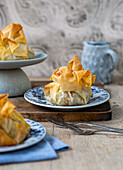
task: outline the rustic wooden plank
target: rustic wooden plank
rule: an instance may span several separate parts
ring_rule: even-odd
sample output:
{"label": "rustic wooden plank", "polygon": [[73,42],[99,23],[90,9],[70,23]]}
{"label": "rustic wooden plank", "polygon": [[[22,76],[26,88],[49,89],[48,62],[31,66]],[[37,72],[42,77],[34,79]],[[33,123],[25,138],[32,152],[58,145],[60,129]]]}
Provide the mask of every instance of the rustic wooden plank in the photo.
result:
{"label": "rustic wooden plank", "polygon": [[40,107],[32,104],[26,101],[25,100],[23,97],[18,97],[14,98],[10,98],[9,100],[13,102],[17,107],[16,111],[17,110],[18,111],[26,118],[32,119],[36,121],[47,121],[48,117],[50,117],[57,120],[62,121],[92,121],[110,120],[111,118],[111,110],[109,102],[107,102],[101,105],[93,107],[83,109],[76,111],[71,111],[69,112],[65,111],[55,110],[43,107]]}

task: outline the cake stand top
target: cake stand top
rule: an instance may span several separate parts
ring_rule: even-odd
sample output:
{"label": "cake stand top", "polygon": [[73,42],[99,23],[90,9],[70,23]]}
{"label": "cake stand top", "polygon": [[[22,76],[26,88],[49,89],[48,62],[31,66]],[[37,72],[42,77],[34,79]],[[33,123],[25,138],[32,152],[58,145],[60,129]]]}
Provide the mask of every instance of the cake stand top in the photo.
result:
{"label": "cake stand top", "polygon": [[18,60],[4,61],[0,61],[0,69],[17,69],[18,68],[27,66],[37,64],[43,61],[47,58],[47,54],[39,52],[35,52],[35,54],[34,58],[26,60]]}

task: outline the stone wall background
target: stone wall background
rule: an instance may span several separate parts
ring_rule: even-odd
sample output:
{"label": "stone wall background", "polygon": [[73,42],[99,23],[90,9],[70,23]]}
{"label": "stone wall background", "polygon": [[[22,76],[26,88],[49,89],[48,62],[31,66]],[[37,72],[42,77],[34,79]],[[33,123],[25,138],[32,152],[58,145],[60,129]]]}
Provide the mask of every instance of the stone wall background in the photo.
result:
{"label": "stone wall background", "polygon": [[54,69],[55,69],[62,65],[66,65],[71,58],[76,54],[81,58],[83,43],[83,41],[105,41],[111,44],[113,49],[116,51],[119,59],[119,62],[117,68],[117,72],[123,73],[123,0],[61,0],[0,0],[0,29],[2,29],[10,23],[15,22],[20,23],[24,27],[24,31],[29,45],[36,50],[44,52],[48,54],[48,59],[44,62],[37,65],[31,66],[24,68],[28,76],[50,76]]}

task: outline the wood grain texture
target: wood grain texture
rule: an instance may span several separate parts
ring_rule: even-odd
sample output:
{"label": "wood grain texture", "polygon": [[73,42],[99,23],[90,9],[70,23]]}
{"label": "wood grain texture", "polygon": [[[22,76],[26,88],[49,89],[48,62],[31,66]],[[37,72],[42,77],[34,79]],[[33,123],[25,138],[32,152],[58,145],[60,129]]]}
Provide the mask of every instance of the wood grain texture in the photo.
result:
{"label": "wood grain texture", "polygon": [[[20,112],[23,116],[24,118],[28,118],[37,121],[47,121],[49,117],[50,118],[60,121],[95,121],[110,120],[112,116],[112,112],[110,106],[109,101],[98,106],[96,106],[79,110],[74,111],[70,111],[54,110],[50,108],[40,107],[32,104],[28,102],[22,97],[17,97],[15,98],[9,98],[10,101],[14,103],[17,108],[16,110]],[[32,87],[42,86],[49,83],[50,81],[43,80],[41,81],[37,79],[37,81],[32,81]],[[102,83],[97,83],[94,85],[98,85],[98,87],[104,87]]]}
{"label": "wood grain texture", "polygon": [[123,73],[123,35],[123,0],[63,0],[65,1],[51,0],[0,0],[0,29],[2,29],[9,24],[13,22],[18,22],[24,27],[24,31],[29,45],[36,50],[44,52],[48,54],[48,59],[44,62],[37,65],[31,66],[24,68],[28,76],[50,76],[55,69],[62,65],[66,65],[71,58],[76,54],[81,58],[83,46],[83,41],[106,41],[111,44],[113,49],[117,52],[119,60],[117,70]]}
{"label": "wood grain texture", "polygon": [[85,109],[78,110],[74,111],[63,111],[50,109],[33,105],[25,101],[23,97],[19,97],[15,99],[14,98],[8,99],[12,102],[17,106],[17,108],[16,110],[20,112],[23,116],[23,117],[31,119],[37,121],[47,121],[48,118],[50,118],[61,121],[95,121],[110,120],[112,116],[112,113],[109,102],[107,102],[103,104],[98,106]]}
{"label": "wood grain texture", "polygon": [[[110,134],[100,134],[89,136],[85,136],[77,135],[70,130],[68,129],[59,128],[59,127],[48,122],[40,122],[46,127],[47,133],[48,133],[58,138],[69,145],[71,149],[68,151],[66,151],[58,153],[58,158],[55,160],[43,161],[26,163],[12,164],[1,166],[0,165],[0,170],[55,170],[76,170],[110,170],[108,169],[115,170],[122,170],[123,166],[123,160],[122,162],[123,154],[123,137],[122,135]],[[123,128],[123,85],[119,84],[123,81],[123,76],[114,77],[113,84],[107,85],[105,85],[105,89],[109,91],[111,93],[111,97],[110,101],[112,110],[112,120],[108,121],[94,122],[95,121],[91,122],[96,124],[115,127],[119,128]]]}

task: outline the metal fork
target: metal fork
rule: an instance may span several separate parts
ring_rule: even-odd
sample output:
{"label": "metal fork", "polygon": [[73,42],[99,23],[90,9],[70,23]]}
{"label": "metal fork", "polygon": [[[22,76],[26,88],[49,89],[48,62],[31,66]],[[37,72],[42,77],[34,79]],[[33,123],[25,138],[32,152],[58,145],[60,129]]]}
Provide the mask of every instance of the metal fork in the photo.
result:
{"label": "metal fork", "polygon": [[[86,123],[82,123],[74,124],[74,125],[66,123],[67,122],[62,122],[54,120],[50,118],[48,118],[48,122],[49,121],[53,123],[63,127],[68,128],[76,132],[81,135],[91,135],[97,132],[107,132],[122,133],[123,135],[123,129],[113,128],[103,126],[92,124]],[[97,127],[101,129],[91,130],[87,130],[81,129],[76,126],[80,125],[83,126],[81,125],[92,127]]]}

